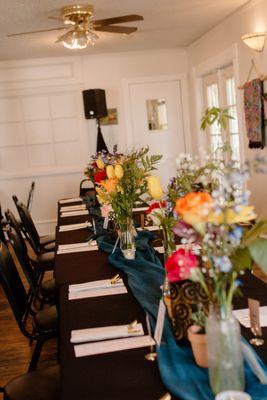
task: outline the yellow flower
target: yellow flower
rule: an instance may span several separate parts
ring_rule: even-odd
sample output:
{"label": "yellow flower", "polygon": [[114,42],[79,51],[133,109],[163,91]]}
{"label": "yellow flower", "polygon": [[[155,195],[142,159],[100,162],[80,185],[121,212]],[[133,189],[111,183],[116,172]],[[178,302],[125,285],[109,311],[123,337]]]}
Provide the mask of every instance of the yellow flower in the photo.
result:
{"label": "yellow flower", "polygon": [[234,224],[244,222],[248,222],[256,218],[256,215],[253,210],[254,210],[254,207],[250,206],[240,206],[240,212],[236,213],[233,209],[227,209],[225,217],[227,225],[228,224]]}
{"label": "yellow flower", "polygon": [[108,204],[109,202],[108,194],[106,192],[103,188],[97,186],[95,187],[97,194],[97,198],[100,204]]}
{"label": "yellow flower", "polygon": [[117,186],[118,182],[119,181],[115,178],[116,179],[108,179],[101,181],[100,185],[109,193],[110,193],[114,192]]}
{"label": "yellow flower", "polygon": [[215,225],[219,225],[223,223],[224,219],[224,214],[221,212],[212,212],[207,216],[206,221]]}
{"label": "yellow flower", "polygon": [[123,177],[124,173],[122,166],[120,164],[116,164],[118,165],[115,165],[115,171],[114,169],[115,175],[115,177],[119,179],[121,179]]}
{"label": "yellow flower", "polygon": [[114,179],[115,177],[114,167],[112,165],[108,165],[106,168],[106,173],[108,178],[110,179]]}
{"label": "yellow flower", "polygon": [[124,190],[122,186],[121,185],[117,185],[117,192],[123,194],[124,194]]}
{"label": "yellow flower", "polygon": [[104,170],[105,165],[102,159],[101,158],[100,156],[96,161],[97,167],[102,170],[103,168]]}
{"label": "yellow flower", "polygon": [[152,198],[156,200],[160,200],[161,199],[163,195],[163,191],[161,186],[159,178],[155,176],[151,176],[147,177],[148,192]]}

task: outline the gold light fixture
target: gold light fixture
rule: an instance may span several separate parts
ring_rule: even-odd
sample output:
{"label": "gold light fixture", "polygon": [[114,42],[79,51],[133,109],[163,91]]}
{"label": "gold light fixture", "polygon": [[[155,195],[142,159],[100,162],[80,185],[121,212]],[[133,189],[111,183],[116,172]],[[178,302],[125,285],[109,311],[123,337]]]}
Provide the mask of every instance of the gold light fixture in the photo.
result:
{"label": "gold light fixture", "polygon": [[62,42],[63,46],[69,49],[83,49],[87,47],[90,43],[93,47],[94,46],[98,38],[98,36],[91,31],[91,30],[80,27],[68,31],[65,35],[62,36],[60,41]]}
{"label": "gold light fixture", "polygon": [[267,32],[255,32],[257,33],[252,33],[243,35],[241,38],[244,43],[249,47],[254,50],[258,52],[262,52],[264,48],[265,42],[267,36]]}
{"label": "gold light fixture", "polygon": [[62,26],[34,31],[15,33],[11,33],[6,36],[10,37],[24,35],[47,32],[55,30],[67,30],[67,32],[60,36],[55,43],[62,43],[65,48],[72,49],[83,49],[90,45],[94,46],[98,38],[96,31],[104,32],[129,35],[137,31],[137,27],[121,25],[119,25],[130,22],[141,21],[144,19],[141,15],[132,14],[96,20],[93,19],[93,15],[94,9],[92,5],[88,4],[77,4],[75,5],[69,5],[61,7],[61,17],[53,16],[47,17],[50,19],[63,22],[63,26]]}

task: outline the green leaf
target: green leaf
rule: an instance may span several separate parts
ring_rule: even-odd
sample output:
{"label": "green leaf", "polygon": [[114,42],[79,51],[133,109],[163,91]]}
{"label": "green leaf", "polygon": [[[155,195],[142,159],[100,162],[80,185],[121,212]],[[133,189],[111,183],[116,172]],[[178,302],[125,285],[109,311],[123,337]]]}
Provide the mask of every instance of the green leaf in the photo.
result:
{"label": "green leaf", "polygon": [[211,108],[207,108],[204,112],[204,114],[201,120],[201,129],[204,130],[206,129],[207,125],[211,126],[212,125],[216,123],[217,123],[217,125],[222,127],[225,131],[227,128],[229,119],[235,119],[228,112],[228,108],[224,108],[212,107]]}
{"label": "green leaf", "polygon": [[243,243],[246,247],[247,246],[251,244],[256,240],[258,239],[260,235],[265,234],[267,233],[267,220],[262,220],[260,221],[250,229],[245,232],[243,239]]}
{"label": "green leaf", "polygon": [[231,256],[231,260],[235,271],[239,272],[245,269],[253,267],[252,266],[252,259],[248,248],[246,247],[242,248],[237,248],[237,249],[233,255]]}
{"label": "green leaf", "polygon": [[265,239],[261,239],[259,238],[248,246],[248,248],[252,258],[257,265],[261,268],[263,272],[267,273],[267,240]]}

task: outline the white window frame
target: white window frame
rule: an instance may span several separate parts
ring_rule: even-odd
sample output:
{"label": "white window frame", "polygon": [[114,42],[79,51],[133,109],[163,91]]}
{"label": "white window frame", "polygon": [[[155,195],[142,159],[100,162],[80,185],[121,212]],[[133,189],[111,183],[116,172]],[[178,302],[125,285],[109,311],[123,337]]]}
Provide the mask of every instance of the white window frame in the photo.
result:
{"label": "white window frame", "polygon": [[242,111],[242,94],[238,87],[240,85],[239,72],[240,68],[239,67],[238,46],[235,44],[224,51],[193,68],[192,72],[193,78],[193,84],[195,96],[196,116],[195,122],[198,148],[209,148],[209,138],[200,128],[200,121],[206,106],[205,96],[203,88],[204,86],[203,80],[210,76],[211,81],[213,76],[217,75],[219,86],[219,96],[221,96],[223,84],[222,70],[224,69],[227,74],[227,67],[231,66],[232,69],[236,87],[236,103],[237,107],[238,129],[240,140],[240,162],[244,162],[244,137],[245,129]]}

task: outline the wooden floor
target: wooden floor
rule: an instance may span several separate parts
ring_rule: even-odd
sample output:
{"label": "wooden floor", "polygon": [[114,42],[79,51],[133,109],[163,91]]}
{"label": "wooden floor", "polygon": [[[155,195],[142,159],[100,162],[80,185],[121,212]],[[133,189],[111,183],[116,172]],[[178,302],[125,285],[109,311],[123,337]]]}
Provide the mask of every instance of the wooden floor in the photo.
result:
{"label": "wooden floor", "polygon": [[[18,327],[9,305],[3,292],[0,286],[0,387],[3,386],[13,378],[26,372],[29,364],[34,347],[34,344],[30,345],[28,340],[23,336]],[[38,364],[38,368],[44,367],[55,364],[57,361],[56,351],[57,353],[57,343],[55,339],[52,339],[45,344],[41,354],[40,360]],[[0,400],[2,400],[2,396],[0,393]],[[25,285],[26,286],[25,278],[23,278]]]}

